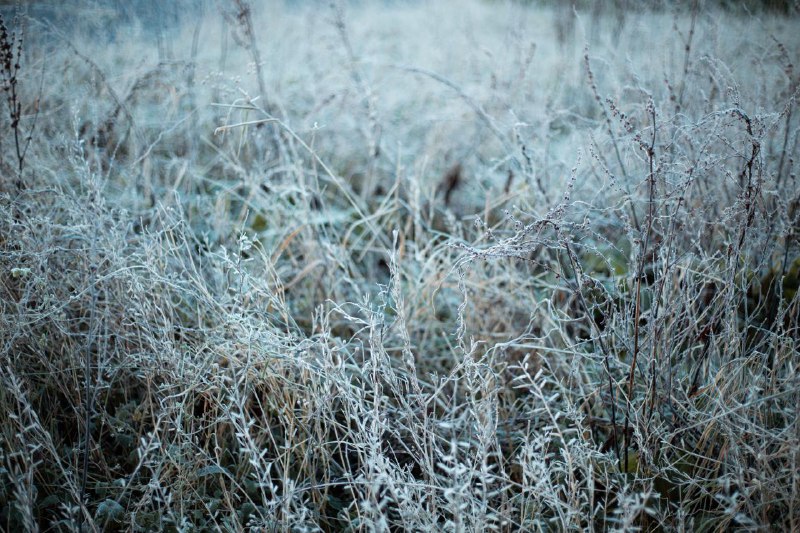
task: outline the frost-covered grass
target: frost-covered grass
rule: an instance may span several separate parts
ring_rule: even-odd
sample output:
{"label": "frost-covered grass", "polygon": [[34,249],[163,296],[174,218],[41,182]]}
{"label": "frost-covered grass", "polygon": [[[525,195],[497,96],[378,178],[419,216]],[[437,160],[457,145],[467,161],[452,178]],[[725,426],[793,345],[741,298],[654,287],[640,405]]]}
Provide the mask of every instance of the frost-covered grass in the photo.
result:
{"label": "frost-covered grass", "polygon": [[115,10],[81,1],[54,19],[21,17],[0,41],[3,94],[0,116],[0,525],[5,530],[450,531],[800,529],[800,295],[800,187],[797,179],[800,18],[764,11],[723,11],[709,3],[655,9],[618,5],[596,10],[477,1],[304,4],[223,0],[195,13],[153,6],[146,21],[114,25]]}

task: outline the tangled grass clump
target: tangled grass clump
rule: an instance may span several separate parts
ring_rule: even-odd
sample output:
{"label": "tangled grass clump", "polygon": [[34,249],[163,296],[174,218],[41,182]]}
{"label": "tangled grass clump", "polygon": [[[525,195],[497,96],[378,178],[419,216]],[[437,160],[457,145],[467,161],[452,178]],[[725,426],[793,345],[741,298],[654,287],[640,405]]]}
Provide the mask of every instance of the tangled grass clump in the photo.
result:
{"label": "tangled grass clump", "polygon": [[477,2],[355,7],[336,2],[326,10],[270,4],[269,14],[242,0],[184,16],[174,27],[120,26],[110,44],[82,33],[94,21],[77,17],[71,29],[25,15],[1,35],[4,100],[0,121],[0,520],[5,530],[240,531],[797,530],[800,526],[799,338],[800,330],[800,190],[797,179],[798,119],[797,20],[765,11],[746,18],[708,4],[691,8],[569,14],[572,31],[563,32],[564,11],[544,6]]}

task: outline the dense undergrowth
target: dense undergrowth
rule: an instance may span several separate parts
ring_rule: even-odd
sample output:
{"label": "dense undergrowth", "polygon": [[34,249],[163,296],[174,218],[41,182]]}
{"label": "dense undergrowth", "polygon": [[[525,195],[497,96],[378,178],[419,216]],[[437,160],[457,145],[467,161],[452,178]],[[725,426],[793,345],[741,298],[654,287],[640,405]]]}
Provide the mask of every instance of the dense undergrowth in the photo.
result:
{"label": "dense undergrowth", "polygon": [[30,16],[6,21],[0,44],[3,94],[0,122],[0,519],[5,530],[130,530],[423,531],[800,529],[800,361],[798,353],[800,190],[798,183],[798,19],[766,11],[742,15],[697,2],[680,9],[575,11],[554,7],[474,2],[302,7],[231,0],[170,26],[108,25],[113,16],[98,3],[52,22]]}

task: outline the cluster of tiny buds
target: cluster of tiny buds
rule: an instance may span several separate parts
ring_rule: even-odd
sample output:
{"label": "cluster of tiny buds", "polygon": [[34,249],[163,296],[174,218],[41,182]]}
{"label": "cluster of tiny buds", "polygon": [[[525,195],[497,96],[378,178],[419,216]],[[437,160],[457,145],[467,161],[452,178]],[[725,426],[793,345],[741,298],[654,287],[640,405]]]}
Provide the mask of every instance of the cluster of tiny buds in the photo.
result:
{"label": "cluster of tiny buds", "polygon": [[599,94],[595,80],[594,75],[591,69],[589,56],[588,47],[584,49],[584,59],[587,71],[587,75],[589,80],[592,91],[597,102],[600,103],[601,99]]}
{"label": "cluster of tiny buds", "polygon": [[626,131],[629,133],[633,132],[634,127],[630,119],[623,111],[619,109],[611,98],[607,98],[606,101],[613,116],[619,119]]}
{"label": "cluster of tiny buds", "polygon": [[787,77],[791,80],[793,76],[793,64],[790,58],[790,56],[784,44],[780,41],[776,41],[778,49],[782,58],[784,59],[786,63],[784,67],[784,71]]}
{"label": "cluster of tiny buds", "polygon": [[[19,70],[20,66],[18,62],[22,46],[22,35],[18,41],[14,32],[9,33],[4,19],[0,15],[0,61],[2,64],[5,76],[9,76],[9,78],[4,80],[5,89],[8,90],[8,83],[14,83],[15,72]],[[17,41],[17,45],[16,62],[14,59],[15,55],[14,46],[15,41]]]}
{"label": "cluster of tiny buds", "polygon": [[674,103],[677,102],[677,97],[675,93],[674,88],[667,77],[666,76],[663,80],[667,88],[669,95],[669,100]]}

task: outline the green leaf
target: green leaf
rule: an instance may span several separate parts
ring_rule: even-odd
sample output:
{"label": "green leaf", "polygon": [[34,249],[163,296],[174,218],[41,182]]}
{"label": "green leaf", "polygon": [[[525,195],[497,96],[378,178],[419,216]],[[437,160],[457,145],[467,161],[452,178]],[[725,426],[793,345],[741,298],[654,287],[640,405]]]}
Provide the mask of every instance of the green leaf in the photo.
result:
{"label": "green leaf", "polygon": [[96,511],[95,518],[97,521],[102,522],[112,521],[122,517],[124,509],[118,502],[112,499],[107,499],[101,502]]}
{"label": "green leaf", "polygon": [[224,468],[218,465],[210,465],[199,469],[196,473],[196,477],[199,478],[215,475],[223,474],[227,476],[232,477],[230,473]]}

